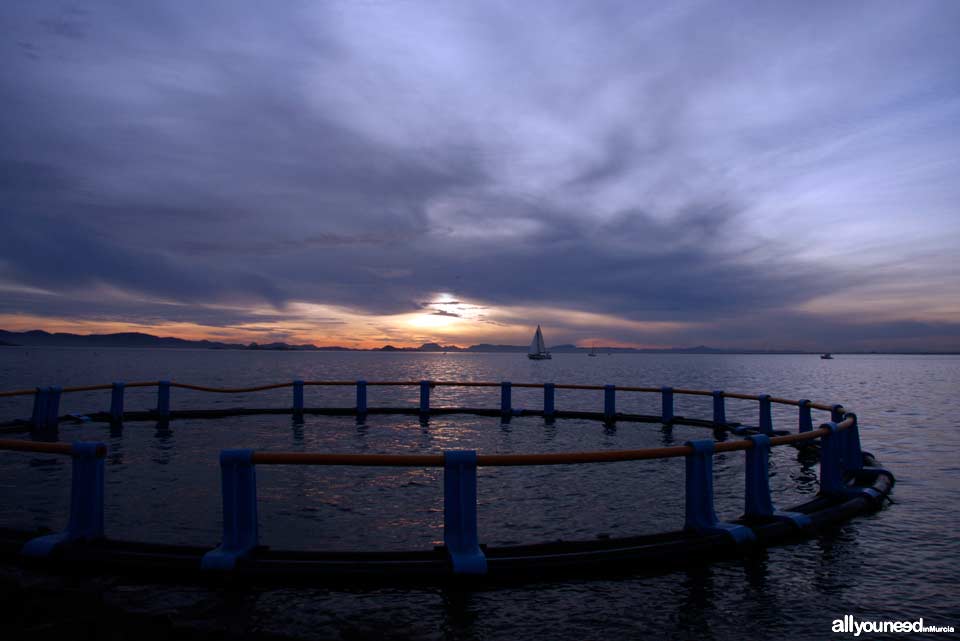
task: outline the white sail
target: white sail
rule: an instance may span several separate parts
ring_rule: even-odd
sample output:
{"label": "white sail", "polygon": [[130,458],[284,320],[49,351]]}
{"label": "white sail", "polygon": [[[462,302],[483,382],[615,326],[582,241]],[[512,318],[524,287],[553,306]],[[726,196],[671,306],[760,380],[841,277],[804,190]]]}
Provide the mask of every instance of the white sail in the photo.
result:
{"label": "white sail", "polygon": [[546,348],[542,333],[541,327],[538,325],[537,329],[530,346],[529,351],[530,354],[541,354],[546,353]]}

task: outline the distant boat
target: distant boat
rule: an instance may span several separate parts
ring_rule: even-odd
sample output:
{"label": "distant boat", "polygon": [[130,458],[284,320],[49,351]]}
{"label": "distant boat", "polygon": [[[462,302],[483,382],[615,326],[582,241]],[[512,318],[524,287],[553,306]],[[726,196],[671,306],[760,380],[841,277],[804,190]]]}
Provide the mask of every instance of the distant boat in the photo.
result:
{"label": "distant boat", "polygon": [[589,353],[588,352],[588,356],[593,357],[597,356],[595,349],[595,345],[591,345],[591,349]]}
{"label": "distant boat", "polygon": [[826,360],[832,360],[833,358],[831,354],[829,353],[825,353],[821,355],[820,358]]}
{"label": "distant boat", "polygon": [[552,358],[550,354],[546,349],[541,328],[540,325],[538,325],[529,349],[528,358],[534,360],[544,360]]}

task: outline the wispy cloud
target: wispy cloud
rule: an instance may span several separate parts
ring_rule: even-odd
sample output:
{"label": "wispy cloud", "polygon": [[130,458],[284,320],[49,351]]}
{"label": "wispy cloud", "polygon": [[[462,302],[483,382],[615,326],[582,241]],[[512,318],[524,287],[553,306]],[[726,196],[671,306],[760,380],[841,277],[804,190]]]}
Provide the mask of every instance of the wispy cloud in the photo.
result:
{"label": "wispy cloud", "polygon": [[547,316],[565,343],[591,336],[633,344],[823,345],[871,340],[956,346],[960,276],[953,254],[960,237],[960,79],[957,75],[959,5],[935,2],[796,4],[690,1],[673,3],[315,3],[196,5],[2,3],[0,149],[0,318],[46,318],[48,322],[178,323],[193,330],[294,325],[291,337],[405,341],[426,337],[507,341]]}

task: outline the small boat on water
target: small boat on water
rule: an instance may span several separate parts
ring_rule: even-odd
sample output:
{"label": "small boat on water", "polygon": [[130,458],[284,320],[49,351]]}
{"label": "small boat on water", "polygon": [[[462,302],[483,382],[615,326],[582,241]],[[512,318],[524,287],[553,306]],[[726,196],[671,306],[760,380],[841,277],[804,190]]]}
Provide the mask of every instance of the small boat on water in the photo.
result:
{"label": "small boat on water", "polygon": [[591,348],[590,353],[589,351],[588,356],[592,357],[596,357],[597,355],[595,349],[595,345],[592,345]]}
{"label": "small boat on water", "polygon": [[833,358],[831,354],[829,353],[825,353],[821,355],[820,358],[826,360],[832,360]]}
{"label": "small boat on water", "polygon": [[552,358],[550,353],[546,349],[541,328],[540,325],[538,325],[529,349],[528,358],[532,360],[546,360]]}

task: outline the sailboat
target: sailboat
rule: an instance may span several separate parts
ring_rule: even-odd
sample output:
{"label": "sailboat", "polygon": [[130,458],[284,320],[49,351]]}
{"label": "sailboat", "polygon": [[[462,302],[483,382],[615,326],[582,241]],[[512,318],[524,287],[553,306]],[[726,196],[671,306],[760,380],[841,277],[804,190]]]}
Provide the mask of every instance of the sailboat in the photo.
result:
{"label": "sailboat", "polygon": [[595,345],[591,345],[591,349],[589,353],[588,352],[588,356],[593,357],[597,356],[595,349]]}
{"label": "sailboat", "polygon": [[550,354],[546,349],[541,328],[540,325],[538,325],[529,349],[528,358],[534,360],[544,360],[552,358]]}

